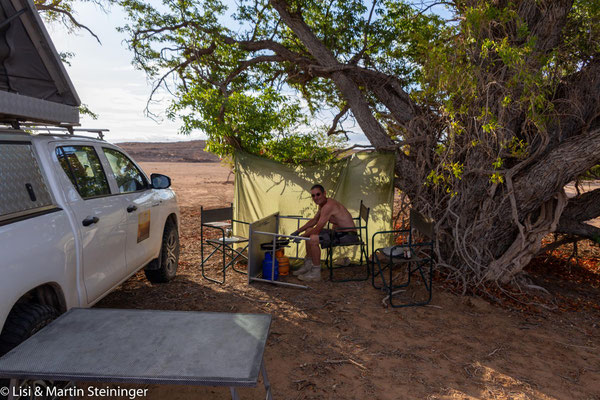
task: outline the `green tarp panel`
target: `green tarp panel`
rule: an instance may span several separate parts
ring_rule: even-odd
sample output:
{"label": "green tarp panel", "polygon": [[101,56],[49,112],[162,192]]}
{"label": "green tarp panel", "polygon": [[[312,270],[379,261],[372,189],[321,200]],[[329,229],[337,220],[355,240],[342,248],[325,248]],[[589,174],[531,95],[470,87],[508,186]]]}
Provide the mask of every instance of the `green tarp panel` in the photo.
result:
{"label": "green tarp panel", "polygon": [[[236,219],[250,223],[274,213],[279,212],[281,216],[292,215],[310,218],[316,214],[318,208],[311,199],[309,189],[315,183],[322,183],[328,195],[345,205],[353,216],[358,216],[361,199],[371,210],[369,220],[369,252],[371,252],[371,234],[381,230],[390,230],[392,226],[393,200],[394,192],[393,182],[395,158],[393,153],[367,152],[357,153],[333,164],[308,167],[292,167],[242,152],[236,152],[235,159],[234,212]],[[289,234],[297,228],[297,220],[280,219],[279,233]],[[335,256],[346,255],[358,260],[359,253],[349,246],[350,254],[336,250]],[[295,244],[285,252],[290,256],[295,256]],[[304,244],[300,244],[299,257],[305,256]],[[388,246],[388,243],[375,243],[376,247]],[[239,231],[244,236],[247,232]],[[305,224],[306,219],[299,224]]]}

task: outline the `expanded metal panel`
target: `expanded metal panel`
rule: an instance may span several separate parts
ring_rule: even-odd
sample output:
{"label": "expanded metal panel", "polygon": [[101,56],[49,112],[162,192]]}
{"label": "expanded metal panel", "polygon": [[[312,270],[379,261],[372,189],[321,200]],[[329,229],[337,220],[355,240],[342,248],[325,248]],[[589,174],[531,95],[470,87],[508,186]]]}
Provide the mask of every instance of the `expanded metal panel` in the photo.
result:
{"label": "expanded metal panel", "polygon": [[240,387],[256,387],[272,316],[264,314],[221,313],[181,311],[97,309],[72,309],[8,353],[0,359],[0,377],[62,380],[141,383],[155,384],[159,383]]}
{"label": "expanded metal panel", "polygon": [[5,143],[0,144],[0,220],[6,219],[36,210],[52,206],[53,202],[41,172],[34,153],[30,143]]}

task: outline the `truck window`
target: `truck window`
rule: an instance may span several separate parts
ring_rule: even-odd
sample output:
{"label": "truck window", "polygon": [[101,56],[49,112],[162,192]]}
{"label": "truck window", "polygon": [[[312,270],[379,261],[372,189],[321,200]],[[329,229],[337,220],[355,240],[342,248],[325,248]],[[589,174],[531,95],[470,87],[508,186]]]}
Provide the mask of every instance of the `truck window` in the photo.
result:
{"label": "truck window", "polygon": [[45,210],[56,208],[38,164],[31,142],[8,142],[0,143],[0,225],[4,221]]}
{"label": "truck window", "polygon": [[116,150],[108,148],[102,148],[108,160],[118,185],[120,193],[128,193],[147,189],[148,185],[144,176],[128,157]]}
{"label": "truck window", "polygon": [[56,153],[59,161],[64,171],[78,191],[82,198],[86,199],[110,194],[110,189],[99,159],[93,147],[89,146],[64,146],[56,148]]}

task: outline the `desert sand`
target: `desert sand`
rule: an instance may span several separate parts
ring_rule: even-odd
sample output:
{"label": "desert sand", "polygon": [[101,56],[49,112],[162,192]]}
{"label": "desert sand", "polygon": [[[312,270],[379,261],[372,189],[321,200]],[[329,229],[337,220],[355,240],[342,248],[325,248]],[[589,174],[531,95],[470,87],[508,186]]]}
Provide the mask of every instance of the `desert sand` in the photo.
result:
{"label": "desert sand", "polygon": [[[429,306],[400,309],[385,308],[382,303],[384,293],[372,287],[371,282],[330,283],[323,272],[324,281],[310,284],[310,291],[259,283],[248,285],[246,276],[229,271],[225,285],[218,285],[203,279],[200,273],[200,206],[215,207],[228,205],[233,200],[233,178],[221,163],[141,162],[146,173],[158,172],[170,175],[182,209],[180,267],[176,278],[168,284],[150,284],[141,271],[100,302],[97,307],[135,308],[258,313],[270,313],[273,318],[265,359],[275,399],[600,399],[600,292],[598,274],[577,270],[573,263],[569,264],[569,273],[584,278],[575,282],[562,279],[566,262],[559,260],[557,269],[548,268],[545,264],[529,273],[533,282],[549,291],[536,299],[540,305],[519,303],[494,303],[480,297],[456,295],[442,279],[435,279],[433,300]],[[148,399],[230,399],[229,389],[220,387],[163,386],[148,386]],[[241,399],[263,399],[265,394],[261,383],[255,388],[241,389]],[[208,271],[216,275],[219,266],[212,262]],[[587,257],[598,266],[598,252]],[[297,282],[296,278],[288,277],[289,282]]]}

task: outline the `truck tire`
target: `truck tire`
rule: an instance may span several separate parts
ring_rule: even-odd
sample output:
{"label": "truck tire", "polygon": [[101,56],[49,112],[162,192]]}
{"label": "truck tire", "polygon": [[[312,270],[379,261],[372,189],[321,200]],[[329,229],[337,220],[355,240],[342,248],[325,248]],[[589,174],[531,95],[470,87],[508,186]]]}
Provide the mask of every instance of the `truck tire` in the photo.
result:
{"label": "truck tire", "polygon": [[173,223],[167,222],[165,226],[160,253],[158,258],[150,262],[149,266],[146,268],[145,273],[148,280],[153,283],[166,283],[173,279],[176,275],[178,264],[180,246],[177,228]]}
{"label": "truck tire", "polygon": [[48,324],[58,316],[58,312],[54,307],[47,305],[24,303],[15,305],[8,316],[1,334],[0,335],[0,356],[5,354]]}

